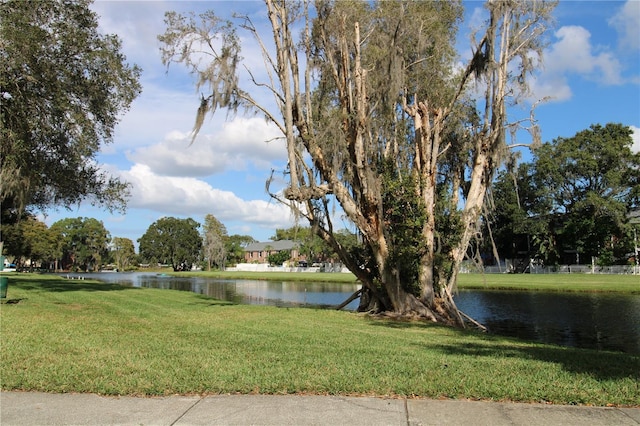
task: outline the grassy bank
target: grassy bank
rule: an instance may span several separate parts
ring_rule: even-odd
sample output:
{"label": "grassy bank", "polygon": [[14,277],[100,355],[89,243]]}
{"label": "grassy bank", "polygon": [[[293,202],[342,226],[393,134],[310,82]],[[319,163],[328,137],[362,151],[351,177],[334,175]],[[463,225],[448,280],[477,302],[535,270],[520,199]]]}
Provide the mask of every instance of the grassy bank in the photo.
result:
{"label": "grassy bank", "polygon": [[579,274],[459,274],[459,287],[466,289],[520,290],[533,291],[558,291],[581,292],[618,292],[634,294],[640,294],[640,276],[636,275]]}
{"label": "grassy bank", "polygon": [[[458,282],[459,288],[464,289],[547,291],[610,292],[619,292],[635,294],[640,294],[640,276],[632,275],[551,274],[460,274]],[[232,271],[201,271],[203,272],[171,273],[171,275],[184,276],[200,276],[224,279],[245,279],[287,281],[300,281],[356,283],[355,277],[349,273],[267,272]]]}
{"label": "grassy bank", "polygon": [[11,275],[8,298],[0,307],[2,373],[0,383],[2,390],[33,390],[49,392],[92,392],[104,394],[143,395],[230,393],[308,393],[354,395],[387,395],[548,402],[561,404],[640,405],[640,357],[627,354],[557,347],[420,323],[402,323],[377,320],[347,312],[232,305],[187,292],[135,288],[27,274]]}

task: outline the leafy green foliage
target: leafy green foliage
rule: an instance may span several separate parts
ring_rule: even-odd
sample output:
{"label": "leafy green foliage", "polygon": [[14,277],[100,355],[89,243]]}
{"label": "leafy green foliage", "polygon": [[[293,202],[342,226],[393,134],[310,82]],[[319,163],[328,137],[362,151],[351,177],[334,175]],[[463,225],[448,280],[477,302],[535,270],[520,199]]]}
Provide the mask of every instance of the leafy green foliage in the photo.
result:
{"label": "leafy green foliage", "polygon": [[420,260],[425,250],[425,243],[422,232],[426,217],[425,211],[416,194],[415,178],[408,174],[401,174],[394,167],[392,163],[386,163],[382,181],[383,193],[383,205],[385,225],[388,234],[387,238],[390,243],[391,251],[388,261],[395,270],[405,290],[419,297],[420,291],[418,276],[419,272]]}
{"label": "leafy green foliage", "polygon": [[522,164],[514,174],[504,173],[499,176],[494,190],[496,239],[499,247],[507,255],[515,256],[518,252],[526,252],[543,260],[545,264],[576,261],[576,251],[582,262],[590,262],[592,257],[599,257],[602,264],[625,263],[632,245],[627,216],[631,210],[638,207],[638,194],[640,190],[640,154],[631,152],[632,141],[630,128],[620,124],[610,123],[605,126],[594,125],[570,138],[559,138],[544,144],[535,152],[534,161],[530,164]]}
{"label": "leafy green foliage", "polygon": [[281,250],[277,252],[270,254],[267,258],[268,261],[270,265],[274,265],[279,266],[283,264],[285,262],[291,259],[291,252],[288,250]]}
{"label": "leafy green foliage", "polygon": [[196,262],[200,255],[202,247],[202,239],[198,231],[200,224],[191,218],[184,219],[180,219],[172,217],[166,217],[158,220],[149,226],[146,232],[138,241],[139,243],[140,255],[145,261],[167,264],[171,264],[174,270],[179,270],[190,269],[192,264]]}
{"label": "leafy green foliage", "polygon": [[25,214],[20,221],[12,223],[3,223],[1,230],[4,241],[3,253],[15,257],[15,263],[20,267],[25,261],[30,260],[30,267],[41,266],[44,268],[49,268],[49,262],[55,259],[58,245],[55,234],[50,231],[44,223],[36,219],[33,215]]}
{"label": "leafy green foliage", "polygon": [[561,238],[559,250],[576,250],[588,262],[592,256],[599,257],[603,251],[610,251],[610,258],[619,258],[625,254],[617,250],[614,239],[623,238],[627,212],[639,203],[635,195],[640,185],[640,155],[631,152],[632,141],[630,128],[620,124],[610,123],[605,126],[594,125],[570,138],[559,138],[548,144],[544,144],[535,154],[535,184],[538,191],[551,205],[551,213],[558,215],[560,228],[558,233]]}
{"label": "leafy green foliage", "polygon": [[454,267],[450,254],[456,245],[458,245],[463,231],[463,225],[460,213],[457,209],[452,209],[451,194],[443,190],[437,195],[434,211],[436,218],[436,234],[434,244],[434,257],[433,264],[435,281],[434,286],[436,291],[446,284],[454,272]]}
{"label": "leafy green foliage", "polygon": [[228,237],[225,241],[225,250],[227,257],[227,264],[235,264],[240,263],[244,261],[244,248],[249,244],[256,242],[256,241],[253,237],[246,235],[241,235],[235,234]]}
{"label": "leafy green foliage", "polygon": [[127,238],[118,237],[114,237],[111,242],[111,249],[110,253],[116,266],[119,271],[124,271],[136,265],[137,258],[134,246],[133,241]]}
{"label": "leafy green foliage", "polygon": [[492,189],[492,206],[489,220],[498,253],[504,258],[514,259],[525,253],[534,254],[546,264],[556,264],[559,259],[553,236],[553,224],[552,217],[547,213],[550,206],[547,200],[540,196],[533,182],[533,164],[523,163],[514,171],[503,170],[498,175]]}
{"label": "leafy green foliage", "polygon": [[109,234],[104,227],[103,223],[93,218],[87,218],[79,217],[77,218],[68,218],[57,221],[51,226],[50,230],[60,243],[61,260],[63,269],[90,271],[98,270],[102,264],[108,253],[108,244],[110,240]]}
{"label": "leafy green foliage", "polygon": [[[274,241],[285,240],[296,241],[299,245],[299,251],[300,255],[304,255],[308,261],[313,262],[338,261],[338,257],[334,250],[323,240],[315,233],[311,227],[305,227],[297,225],[287,229],[276,229],[275,235],[270,238]],[[358,245],[357,239],[356,235],[345,229],[336,230],[334,235],[343,247],[347,248]]]}
{"label": "leafy green foliage", "polygon": [[95,161],[95,157],[103,144],[110,142],[120,114],[126,110],[142,88],[139,83],[140,69],[128,65],[120,50],[121,46],[117,37],[98,33],[97,16],[89,9],[89,0],[69,1],[57,0],[38,2],[12,0],[0,2],[0,38],[2,42],[0,76],[0,119],[2,123],[0,130],[0,200],[4,209],[44,208],[57,205],[70,206],[86,198],[109,209],[123,209],[128,195],[127,184],[107,174]]}

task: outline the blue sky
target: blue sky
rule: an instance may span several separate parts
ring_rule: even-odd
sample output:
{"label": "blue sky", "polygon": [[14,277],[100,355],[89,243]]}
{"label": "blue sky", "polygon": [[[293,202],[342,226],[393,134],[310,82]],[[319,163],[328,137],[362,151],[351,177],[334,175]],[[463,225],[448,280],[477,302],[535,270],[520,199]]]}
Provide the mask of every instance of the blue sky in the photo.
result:
{"label": "blue sky", "polygon": [[[112,214],[84,203],[70,210],[50,210],[43,219],[49,225],[62,218],[85,216],[101,220],[112,236],[129,238],[135,242],[153,222],[164,216],[189,217],[203,223],[205,214],[213,214],[226,226],[229,234],[250,235],[257,240],[266,241],[280,228],[291,227],[294,222],[288,210],[270,199],[265,190],[265,183],[272,169],[282,170],[286,156],[284,142],[275,139],[278,132],[261,117],[238,115],[229,121],[224,113],[207,119],[195,143],[189,147],[191,130],[199,100],[193,80],[180,66],[172,66],[168,72],[161,62],[157,36],[164,31],[164,12],[172,10],[181,12],[213,10],[220,16],[228,16],[232,10],[250,15],[258,25],[266,25],[263,3],[251,1],[98,1],[91,6],[99,16],[101,31],[120,36],[128,63],[137,63],[143,70],[141,81],[144,90],[118,125],[113,143],[104,147],[97,159],[107,170],[132,184],[132,194],[126,214]],[[537,107],[536,115],[542,130],[542,141],[550,141],[558,137],[570,137],[593,124],[615,122],[633,127],[636,152],[640,150],[640,0],[623,1],[561,1],[555,11],[556,25],[548,35],[550,43],[544,54],[544,69],[535,75],[532,86],[534,99],[552,96],[550,101]],[[461,28],[459,44],[461,57],[468,55],[468,28],[482,18],[482,2],[465,2],[465,22]],[[261,58],[254,42],[243,43],[243,54],[248,65],[255,71],[260,70]],[[529,114],[528,105],[514,114]]]}

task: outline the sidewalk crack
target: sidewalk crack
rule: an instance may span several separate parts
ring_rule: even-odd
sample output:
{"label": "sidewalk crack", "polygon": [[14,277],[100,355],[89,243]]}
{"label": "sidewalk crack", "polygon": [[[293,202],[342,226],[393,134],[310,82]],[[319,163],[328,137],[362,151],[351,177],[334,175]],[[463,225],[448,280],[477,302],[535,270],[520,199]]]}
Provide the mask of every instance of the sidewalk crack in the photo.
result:
{"label": "sidewalk crack", "polygon": [[410,424],[410,420],[408,407],[408,403],[407,398],[404,398],[404,408],[406,420],[406,424],[407,426],[411,426]]}
{"label": "sidewalk crack", "polygon": [[625,411],[618,408],[616,408],[617,411],[623,414],[632,421],[637,422],[635,423],[640,424],[635,418],[630,415]]}
{"label": "sidewalk crack", "polygon": [[201,397],[190,406],[177,418],[170,424],[170,426],[174,426],[175,425],[189,412],[201,402],[201,401],[205,398]]}

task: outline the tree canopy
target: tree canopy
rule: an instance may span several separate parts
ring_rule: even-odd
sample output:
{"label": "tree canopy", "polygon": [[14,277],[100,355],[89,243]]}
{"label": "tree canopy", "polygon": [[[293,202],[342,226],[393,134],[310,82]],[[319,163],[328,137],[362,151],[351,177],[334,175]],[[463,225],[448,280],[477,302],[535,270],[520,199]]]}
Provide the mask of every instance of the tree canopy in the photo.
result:
{"label": "tree canopy", "polygon": [[21,221],[14,223],[3,223],[0,229],[4,239],[4,250],[3,254],[8,254],[15,257],[15,262],[19,268],[29,261],[31,269],[39,264],[48,268],[49,266],[48,262],[57,259],[61,257],[60,248],[60,242],[54,233],[42,222],[32,215],[26,215]]}
{"label": "tree canopy", "polygon": [[9,211],[19,212],[26,208],[44,209],[53,206],[69,206],[86,199],[110,209],[123,209],[128,195],[127,184],[111,176],[96,163],[96,156],[102,145],[111,142],[114,129],[121,114],[125,112],[142,89],[139,83],[140,69],[127,64],[117,36],[99,34],[96,15],[89,9],[89,0],[62,0],[40,1],[9,0],[0,2],[0,55],[3,64],[0,68],[0,141],[0,200],[5,219]]}
{"label": "tree canopy", "polygon": [[95,271],[99,269],[108,254],[108,245],[110,238],[108,231],[104,227],[103,223],[94,218],[89,218],[79,217],[77,218],[68,218],[60,220],[51,225],[50,231],[60,243],[61,265],[63,269],[90,271]]}
{"label": "tree canopy", "polygon": [[199,259],[202,247],[202,239],[198,229],[201,225],[191,218],[181,219],[170,217],[164,217],[151,224],[143,236],[138,239],[140,257],[146,261],[172,265],[174,270],[189,270],[194,263]]}
{"label": "tree canopy", "polygon": [[605,264],[626,262],[632,250],[631,232],[628,228],[628,215],[640,206],[640,154],[632,152],[631,128],[618,123],[609,123],[603,126],[595,124],[571,137],[561,137],[543,144],[535,150],[532,162],[520,164],[516,170],[501,174],[494,189],[495,209],[494,224],[501,251],[512,257],[518,255],[505,247],[511,243],[519,245],[518,252],[537,258],[548,265],[579,262],[590,263],[592,258],[598,258]]}
{"label": "tree canopy", "polygon": [[235,264],[243,262],[245,253],[244,248],[248,245],[252,243],[257,242],[253,237],[246,235],[233,234],[228,237],[225,242],[225,250],[227,262],[229,264]]}
{"label": "tree canopy", "polygon": [[137,266],[135,263],[137,259],[135,252],[135,248],[132,240],[128,238],[118,237],[114,237],[111,242],[111,246],[110,254],[116,266],[117,270],[124,271],[132,267]]}

